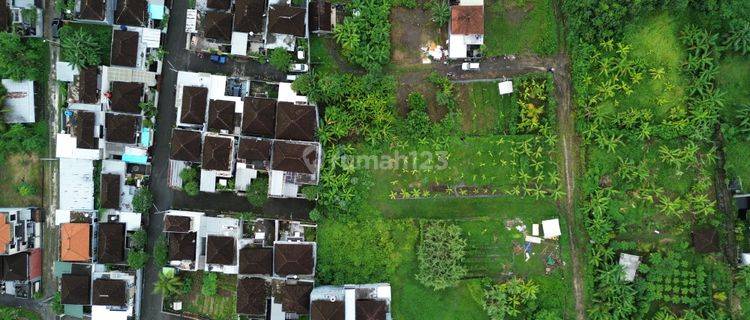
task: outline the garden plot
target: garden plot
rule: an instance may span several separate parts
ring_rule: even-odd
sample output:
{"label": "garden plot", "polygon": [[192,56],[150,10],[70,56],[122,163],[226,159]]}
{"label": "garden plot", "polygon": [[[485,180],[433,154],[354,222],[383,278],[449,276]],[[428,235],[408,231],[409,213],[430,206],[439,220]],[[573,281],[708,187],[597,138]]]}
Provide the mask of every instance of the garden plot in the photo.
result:
{"label": "garden plot", "polygon": [[484,52],[485,56],[496,56],[500,55],[534,53],[544,55],[549,55],[555,53],[557,49],[557,24],[553,13],[552,0],[486,0],[485,5],[485,47]]}
{"label": "garden plot", "polygon": [[[217,273],[216,289],[216,294],[212,296],[207,296],[202,293],[205,278],[207,273],[202,271],[195,272],[184,272],[185,276],[183,281],[190,282],[187,286],[190,290],[187,294],[184,294],[179,297],[183,303],[183,310],[194,315],[211,319],[223,320],[236,319],[236,291],[237,279],[236,275],[229,275]],[[165,299],[165,305],[168,300]]]}

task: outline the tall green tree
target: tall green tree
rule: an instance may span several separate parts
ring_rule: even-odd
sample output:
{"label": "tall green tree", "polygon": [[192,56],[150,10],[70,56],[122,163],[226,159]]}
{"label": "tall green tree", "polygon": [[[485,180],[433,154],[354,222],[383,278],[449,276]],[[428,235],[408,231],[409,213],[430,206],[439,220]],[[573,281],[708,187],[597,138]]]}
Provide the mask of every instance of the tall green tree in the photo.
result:
{"label": "tall green tree", "polygon": [[29,79],[38,80],[47,77],[45,69],[45,61],[50,58],[48,56],[47,44],[38,39],[23,39],[16,34],[10,33],[0,33],[0,76],[17,80]]}
{"label": "tall green tree", "polygon": [[164,296],[169,296],[178,294],[181,292],[183,281],[173,273],[165,273],[161,272],[159,276],[154,288],[154,293],[160,294]]}

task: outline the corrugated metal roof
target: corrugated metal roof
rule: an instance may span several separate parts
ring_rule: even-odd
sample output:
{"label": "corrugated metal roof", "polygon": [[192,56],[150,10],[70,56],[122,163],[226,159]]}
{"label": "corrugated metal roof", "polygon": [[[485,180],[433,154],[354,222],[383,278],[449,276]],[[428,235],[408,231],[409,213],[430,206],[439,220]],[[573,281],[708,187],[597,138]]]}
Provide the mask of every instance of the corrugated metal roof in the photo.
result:
{"label": "corrugated metal roof", "polygon": [[94,185],[93,160],[85,160],[61,158],[59,162],[60,168],[60,187],[59,208],[63,210],[94,210]]}

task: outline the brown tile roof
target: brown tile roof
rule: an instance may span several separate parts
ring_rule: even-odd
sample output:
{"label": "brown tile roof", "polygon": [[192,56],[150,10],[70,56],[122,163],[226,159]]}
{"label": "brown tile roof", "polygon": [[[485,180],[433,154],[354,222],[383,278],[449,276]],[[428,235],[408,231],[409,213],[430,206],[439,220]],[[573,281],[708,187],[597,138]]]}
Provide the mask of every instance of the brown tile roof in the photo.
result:
{"label": "brown tile roof", "polygon": [[232,0],[208,0],[207,3],[207,7],[212,9],[223,10],[229,10],[231,5]]}
{"label": "brown tile roof", "polygon": [[87,223],[63,223],[60,227],[60,242],[61,240],[60,255],[61,261],[72,262],[85,262],[90,260],[91,256],[91,225]]}
{"label": "brown tile roof", "polygon": [[310,31],[332,31],[332,23],[331,19],[332,9],[331,3],[326,1],[311,1],[309,5],[308,15],[309,15],[308,19],[310,24]]}
{"label": "brown tile roof", "polygon": [[229,41],[231,40],[233,21],[233,14],[226,12],[207,12],[205,16],[205,29],[204,27],[205,37],[218,40]]}
{"label": "brown tile roof", "polygon": [[126,227],[124,223],[100,223],[98,227],[98,248],[97,253],[98,263],[119,263],[125,261],[125,241]]}
{"label": "brown tile roof", "polygon": [[29,279],[34,279],[42,276],[42,270],[43,266],[42,259],[42,248],[36,248],[31,251],[29,265],[30,263],[29,272]]}
{"label": "brown tile roof", "polygon": [[254,274],[263,275],[271,275],[273,268],[273,248],[251,247],[248,246],[240,249],[239,258],[239,274],[256,275]]}
{"label": "brown tile roof", "polygon": [[245,135],[267,137],[273,137],[274,133],[276,114],[276,100],[271,99],[246,97],[244,101],[242,121],[242,133]]}
{"label": "brown tile roof", "polygon": [[147,21],[147,0],[118,0],[115,12],[115,24],[135,26],[145,26]]}
{"label": "brown tile roof", "polygon": [[2,268],[0,276],[0,280],[14,281],[23,280],[29,280],[29,265],[28,267],[29,260],[29,256],[27,252],[22,252],[11,255],[5,256],[0,256],[0,263],[2,266]]}
{"label": "brown tile roof", "polygon": [[127,284],[125,280],[105,279],[97,279],[93,281],[92,305],[115,306],[123,307],[127,305]]}
{"label": "brown tile roof", "polygon": [[385,301],[369,300],[356,300],[356,320],[385,320],[387,313],[387,305]]}
{"label": "brown tile roof", "polygon": [[191,226],[192,218],[186,216],[182,216],[166,215],[164,219],[164,231],[169,232],[187,232],[191,230]]}
{"label": "brown tile roof", "polygon": [[301,144],[284,141],[275,141],[273,144],[273,151],[271,169],[276,170],[299,173],[312,174],[317,173],[318,162],[318,148],[314,145]]}
{"label": "brown tile roof", "polygon": [[105,123],[106,141],[111,142],[132,144],[136,143],[136,134],[138,130],[140,119],[138,116],[131,115],[107,113],[105,116]]}
{"label": "brown tile roof", "polygon": [[232,265],[234,264],[236,252],[236,248],[235,239],[231,237],[211,235],[207,236],[206,255],[206,262],[211,264]]}
{"label": "brown tile roof", "polygon": [[243,137],[240,141],[236,159],[249,163],[268,163],[271,159],[271,151],[272,141],[265,139],[249,137]]}
{"label": "brown tile roof", "polygon": [[236,311],[238,314],[242,314],[258,316],[262,316],[266,314],[267,300],[269,296],[270,290],[268,283],[265,280],[257,278],[242,278],[238,280],[237,289],[237,298]]}
{"label": "brown tile roof", "polygon": [[180,117],[181,122],[191,124],[195,124],[199,125],[204,123],[205,120],[206,110],[208,89],[201,87],[183,87],[182,105],[182,109]]}
{"label": "brown tile roof", "polygon": [[118,174],[101,174],[100,193],[100,205],[102,208],[113,209],[120,209],[120,180],[121,176]]}
{"label": "brown tile roof", "polygon": [[264,16],[265,10],[267,6],[266,0],[236,0],[234,10],[234,31],[243,32],[250,32],[259,33],[263,31],[265,21]]}
{"label": "brown tile roof", "polygon": [[315,259],[312,244],[294,244],[276,243],[274,246],[274,270],[276,274],[284,276],[289,275],[310,275],[314,273]]}
{"label": "brown tile roof", "polygon": [[98,72],[98,67],[87,67],[80,70],[78,77],[78,89],[79,99],[80,103],[95,104],[99,102]]}
{"label": "brown tile roof", "polygon": [[75,111],[73,126],[73,134],[77,140],[76,144],[77,148],[86,149],[98,149],[98,138],[94,136],[95,120],[95,115],[93,112],[83,111]]}
{"label": "brown tile roof", "polygon": [[719,243],[719,235],[716,229],[710,226],[701,226],[703,227],[698,227],[692,231],[691,235],[692,243],[696,251],[700,253],[708,253],[717,252],[720,250]]}
{"label": "brown tile roof", "polygon": [[277,106],[276,115],[276,133],[275,137],[279,139],[309,141],[314,141],[318,122],[316,108],[315,107],[306,105],[297,105],[287,102],[279,102]]}
{"label": "brown tile roof", "polygon": [[111,95],[109,106],[112,111],[127,113],[140,114],[141,112],[139,105],[143,98],[144,90],[144,84],[140,83],[127,82],[123,82],[115,81],[117,82],[112,82],[110,87]]}
{"label": "brown tile roof", "polygon": [[233,139],[229,137],[206,136],[204,140],[202,155],[202,168],[208,170],[227,171],[231,169],[230,164],[232,155]]}
{"label": "brown tile roof", "polygon": [[208,128],[211,130],[228,130],[232,131],[234,127],[235,107],[235,102],[223,100],[210,100],[208,112]]}
{"label": "brown tile roof", "polygon": [[201,133],[197,131],[185,130],[173,128],[171,143],[171,154],[170,158],[174,160],[197,162],[201,161],[201,154],[202,146]]}
{"label": "brown tile roof", "polygon": [[80,0],[80,5],[79,18],[89,20],[97,20],[101,21],[105,19],[105,10],[106,0]]}
{"label": "brown tile roof", "polygon": [[11,241],[11,226],[7,220],[7,213],[0,213],[0,254],[6,254],[8,245]]}
{"label": "brown tile roof", "polygon": [[270,7],[268,15],[268,31],[272,33],[292,35],[299,37],[303,37],[306,35],[305,28],[306,8],[294,7],[283,5],[276,5]]}
{"label": "brown tile roof", "polygon": [[338,301],[332,302],[330,301],[318,300],[312,302],[310,313],[310,320],[344,320],[345,318],[344,301]]}
{"label": "brown tile roof", "polygon": [[281,297],[282,311],[287,312],[291,312],[299,314],[309,314],[310,296],[313,287],[312,283],[305,283],[301,282],[294,285],[286,284],[281,288]]}
{"label": "brown tile roof", "polygon": [[169,251],[169,260],[185,260],[194,261],[196,254],[196,232],[191,232],[189,233],[168,233]]}
{"label": "brown tile roof", "polygon": [[135,67],[137,62],[138,52],[139,36],[138,32],[118,30],[114,30],[113,35],[111,54],[111,64],[114,65],[130,67]]}
{"label": "brown tile roof", "polygon": [[84,275],[64,274],[61,278],[61,303],[65,304],[80,305],[91,305],[91,300],[90,296],[91,290],[91,279],[89,275]]}
{"label": "brown tile roof", "polygon": [[461,34],[465,35],[474,34],[484,34],[484,6],[451,6],[451,19],[450,24],[451,30],[451,34]]}

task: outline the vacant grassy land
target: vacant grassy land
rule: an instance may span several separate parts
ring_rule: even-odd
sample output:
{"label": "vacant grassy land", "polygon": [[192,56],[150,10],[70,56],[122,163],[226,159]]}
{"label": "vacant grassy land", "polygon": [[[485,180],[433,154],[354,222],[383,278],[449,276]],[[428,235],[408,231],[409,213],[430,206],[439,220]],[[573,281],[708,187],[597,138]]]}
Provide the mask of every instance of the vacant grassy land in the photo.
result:
{"label": "vacant grassy land", "polygon": [[737,104],[750,104],[750,57],[735,55],[731,55],[722,60],[719,67],[719,71],[717,75],[718,79],[719,88],[726,92],[726,110],[732,110]]}
{"label": "vacant grassy land", "polygon": [[[42,206],[42,192],[43,188],[42,181],[42,164],[36,155],[16,154],[7,157],[4,164],[0,168],[0,206],[4,207],[13,206]],[[33,195],[23,196],[19,193],[17,188],[24,183],[30,185],[35,191]]]}
{"label": "vacant grassy land", "polygon": [[513,115],[518,113],[513,111],[518,108],[516,102],[515,95],[510,95],[500,96],[498,90],[498,82],[479,82],[463,85],[459,85],[457,97],[462,116],[462,121],[461,126],[463,131],[470,135],[485,135],[503,133],[507,133],[509,129],[510,125],[515,125],[515,120]]}
{"label": "vacant grassy land", "polygon": [[494,56],[512,54],[534,53],[544,55],[550,55],[557,51],[558,40],[556,31],[557,25],[550,0],[512,0],[508,1],[496,0],[486,0],[485,5],[485,36],[484,43],[486,47],[484,52],[485,56]]}

